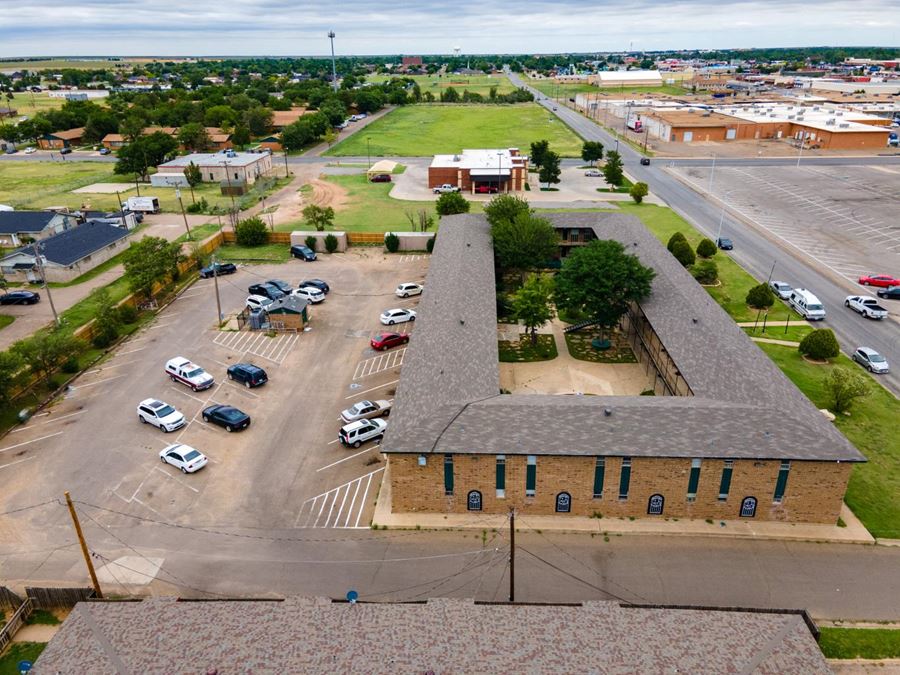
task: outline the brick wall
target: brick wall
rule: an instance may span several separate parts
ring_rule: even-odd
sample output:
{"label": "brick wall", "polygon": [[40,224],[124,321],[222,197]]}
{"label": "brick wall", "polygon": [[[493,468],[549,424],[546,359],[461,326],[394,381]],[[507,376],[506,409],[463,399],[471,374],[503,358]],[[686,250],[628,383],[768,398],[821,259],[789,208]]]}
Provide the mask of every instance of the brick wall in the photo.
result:
{"label": "brick wall", "polygon": [[[526,456],[506,455],[506,496],[498,499],[495,484],[497,458],[493,455],[454,455],[454,488],[452,497],[444,494],[444,455],[427,455],[426,466],[419,466],[417,454],[390,454],[393,512],[467,512],[467,495],[473,489],[481,492],[483,513],[505,513],[512,505],[523,515],[554,515],[558,493],[567,491],[571,496],[571,515],[584,516],[602,513],[604,517],[668,517],[733,520],[739,518],[742,500],[749,495],[757,499],[756,519],[796,522],[836,523],[851,470],[851,464],[828,462],[792,462],[785,494],[781,504],[773,504],[773,497],[780,461],[735,460],[729,493],[725,500],[718,500],[724,460],[702,460],[695,502],[688,502],[687,493],[691,459],[633,458],[627,499],[618,499],[622,458],[606,456],[602,498],[593,498],[595,457],[537,456],[535,497],[525,497]],[[662,516],[648,516],[648,501],[653,494],[661,494],[665,500]]]}

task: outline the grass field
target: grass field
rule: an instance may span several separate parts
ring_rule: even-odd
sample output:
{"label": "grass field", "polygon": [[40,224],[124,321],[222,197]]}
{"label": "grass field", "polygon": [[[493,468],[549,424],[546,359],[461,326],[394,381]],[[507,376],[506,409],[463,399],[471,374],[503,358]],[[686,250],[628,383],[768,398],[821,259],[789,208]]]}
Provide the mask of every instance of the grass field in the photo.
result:
{"label": "grass field", "polygon": [[546,139],[550,142],[551,149],[566,157],[580,156],[582,141],[579,137],[536,104],[497,105],[420,105],[400,107],[372,123],[362,131],[351,136],[325,153],[334,156],[366,156],[368,138],[372,156],[426,156],[456,153],[466,148],[500,148],[517,147],[527,152],[531,142]]}
{"label": "grass field", "polygon": [[19,675],[20,671],[17,666],[19,662],[25,660],[35,662],[46,646],[46,643],[23,642],[10,643],[9,649],[0,658],[0,675]]}
{"label": "grass field", "polygon": [[537,334],[537,343],[533,345],[529,334],[522,333],[518,342],[498,341],[499,362],[530,362],[545,361],[555,359],[558,355],[555,339],[552,334]]}
{"label": "grass field", "polygon": [[822,627],[819,646],[826,658],[839,659],[895,659],[900,658],[900,630],[896,629],[826,627]]}
{"label": "grass field", "polygon": [[676,85],[666,85],[645,87],[627,86],[621,88],[617,87],[600,88],[594,85],[585,83],[557,83],[550,80],[532,79],[525,77],[524,81],[550,98],[568,99],[579,93],[587,93],[598,94],[601,98],[605,96],[611,99],[626,97],[636,94],[666,94],[676,96],[690,95],[690,91]]}
{"label": "grass field", "polygon": [[137,62],[132,60],[125,60],[113,61],[105,59],[84,60],[62,59],[58,59],[9,61],[5,60],[0,61],[0,70],[27,70],[31,72],[52,69],[58,70],[63,69],[114,69],[116,65],[127,66]]}
{"label": "grass field", "polygon": [[[767,325],[764,331],[762,328],[762,321],[761,319],[755,331],[752,326],[742,328],[746,333],[752,337],[760,337],[764,338],[799,342],[814,329],[809,326],[775,326]],[[769,318],[770,321],[786,320],[782,317],[777,317],[773,314]]]}
{"label": "grass field", "polygon": [[[446,74],[441,76],[437,75],[416,75],[402,76],[412,78],[419,86],[422,93],[430,92],[438,99],[441,92],[451,88],[456,88],[460,94],[465,90],[488,97],[491,87],[497,87],[497,92],[501,94],[511,92],[516,89],[505,75],[458,75]],[[366,79],[371,82],[380,83],[391,79],[391,75],[377,74],[371,74]]]}
{"label": "grass field", "polygon": [[50,98],[46,92],[30,94],[32,93],[19,92],[15,93],[13,101],[9,101],[4,97],[0,103],[4,106],[8,106],[16,110],[19,116],[31,116],[38,112],[55,109],[60,109],[65,102],[65,99],[57,98]]}
{"label": "grass field", "polygon": [[15,318],[16,317],[4,314],[0,314],[0,329],[4,328],[9,325],[15,321]]}

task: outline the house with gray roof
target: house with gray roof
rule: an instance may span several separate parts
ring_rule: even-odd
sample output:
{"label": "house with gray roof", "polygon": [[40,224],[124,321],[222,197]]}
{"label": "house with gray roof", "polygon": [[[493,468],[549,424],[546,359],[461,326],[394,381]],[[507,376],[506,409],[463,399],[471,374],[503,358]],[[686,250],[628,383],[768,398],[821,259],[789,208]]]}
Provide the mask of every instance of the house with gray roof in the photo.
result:
{"label": "house with gray roof", "polygon": [[32,241],[44,239],[76,225],[79,219],[72,214],[49,211],[36,211],[0,210],[0,246],[7,247],[18,247]]}
{"label": "house with gray roof", "polygon": [[866,459],[745,334],[637,218],[619,214],[571,213],[547,215],[568,246],[596,239],[614,239],[656,272],[649,298],[631,307],[620,328],[651,379],[655,396],[586,396],[504,393],[500,389],[496,306],[494,264],[489,225],[483,215],[468,214],[445,218],[436,241],[412,339],[406,352],[391,418],[381,449],[388,457],[391,509],[395,512],[506,512],[514,506],[521,514],[735,519],[750,518],[795,522],[836,523],[852,466]]}

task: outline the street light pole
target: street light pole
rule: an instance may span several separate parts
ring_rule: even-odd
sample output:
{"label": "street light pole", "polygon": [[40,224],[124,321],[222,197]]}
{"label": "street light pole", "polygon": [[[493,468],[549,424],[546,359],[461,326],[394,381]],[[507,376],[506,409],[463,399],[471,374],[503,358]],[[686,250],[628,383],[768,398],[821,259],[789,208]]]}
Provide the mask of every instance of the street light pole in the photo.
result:
{"label": "street light pole", "polygon": [[797,162],[796,166],[799,168],[802,155],[803,148],[804,144],[805,132],[801,131],[800,134],[800,140],[799,145],[800,145]]}
{"label": "street light pole", "polygon": [[337,84],[336,73],[336,69],[334,49],[334,39],[336,35],[334,31],[329,31],[327,35],[330,40],[331,46],[332,70],[332,77],[333,75],[332,83],[334,92],[336,93],[338,88]]}
{"label": "street light pole", "polygon": [[367,151],[367,165],[369,169],[371,169],[370,148],[370,137],[368,136],[366,137]]}
{"label": "street light pole", "polygon": [[217,308],[217,327],[221,326],[222,320],[222,316],[220,299],[218,281],[218,269],[216,257],[214,254],[211,260],[212,266]]}
{"label": "street light pole", "polygon": [[38,242],[34,242],[32,246],[36,263],[38,267],[43,289],[45,290],[49,301],[56,325],[59,328],[62,324],[54,305],[50,288],[46,281],[41,254],[40,253],[40,246]]}
{"label": "street light pole", "polygon": [[714,153],[713,155],[711,173],[709,186],[708,193],[712,196],[713,189],[713,185],[714,177],[716,162],[716,156]]}
{"label": "street light pole", "polygon": [[716,246],[718,247],[723,227],[726,210],[727,198],[733,191],[728,191],[723,195],[722,202],[722,208],[718,230],[716,238]]}

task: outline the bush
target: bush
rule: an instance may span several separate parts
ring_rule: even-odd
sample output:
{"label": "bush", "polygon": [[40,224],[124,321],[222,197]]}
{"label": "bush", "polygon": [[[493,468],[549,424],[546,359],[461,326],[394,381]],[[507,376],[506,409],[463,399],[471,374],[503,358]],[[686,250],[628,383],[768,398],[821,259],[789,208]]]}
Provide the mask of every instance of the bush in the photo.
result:
{"label": "bush", "polygon": [[104,349],[110,346],[118,336],[118,331],[114,325],[107,324],[103,325],[98,324],[97,332],[92,339],[93,346],[99,349]]}
{"label": "bush", "polygon": [[470,203],[458,192],[441,194],[436,203],[436,207],[437,213],[441,216],[468,213],[470,209]]}
{"label": "bush", "polygon": [[870,392],[869,382],[865,376],[858,372],[841,367],[834,367],[824,381],[825,389],[829,393],[832,410],[837,413],[843,413],[849,410],[855,399],[868,396]]}
{"label": "bush", "polygon": [[714,284],[718,279],[718,271],[717,264],[712,260],[701,260],[691,267],[690,272],[699,283],[704,284]]}
{"label": "bush", "polygon": [[117,308],[118,317],[120,322],[123,324],[132,324],[136,322],[138,316],[135,307],[129,304],[123,304]]}
{"label": "bush", "polygon": [[630,195],[636,204],[642,203],[642,199],[649,193],[648,185],[643,182],[637,182],[632,185],[629,191]]}
{"label": "bush", "polygon": [[388,252],[394,253],[399,250],[400,242],[399,237],[393,233],[388,233],[385,237],[385,246]]}
{"label": "bush", "polygon": [[673,250],[674,244],[679,241],[687,242],[685,236],[680,232],[675,232],[670,238],[667,244],[667,248],[671,253]]}
{"label": "bush", "polygon": [[693,250],[688,242],[686,240],[682,241],[676,241],[671,250],[672,255],[685,267],[689,267],[695,263],[696,257]]}
{"label": "bush", "polygon": [[185,211],[192,214],[208,212],[210,206],[204,196],[200,200],[185,207]]}
{"label": "bush", "polygon": [[765,282],[751,288],[748,292],[746,298],[746,303],[751,307],[758,309],[766,309],[772,306],[776,300],[773,291]]}
{"label": "bush", "polygon": [[326,252],[330,254],[335,252],[338,247],[338,240],[336,236],[330,233],[324,238],[324,243]]}
{"label": "bush", "polygon": [[697,255],[703,258],[712,258],[717,252],[717,248],[714,242],[708,238],[703,238],[697,246],[696,251]]}
{"label": "bush", "polygon": [[253,247],[265,244],[268,240],[268,231],[265,223],[259,217],[254,217],[239,222],[236,227],[236,240],[238,244],[242,246]]}
{"label": "bush", "polygon": [[313,251],[316,251],[318,238],[314,236],[310,235],[305,238],[305,245]]}
{"label": "bush", "polygon": [[816,329],[809,333],[800,343],[798,349],[800,353],[813,359],[824,360],[838,356],[840,349],[839,344],[832,330],[827,328],[823,329]]}
{"label": "bush", "polygon": [[80,365],[77,357],[73,355],[68,358],[63,364],[61,368],[62,371],[67,374],[72,374],[77,373],[80,369]]}
{"label": "bush", "polygon": [[429,254],[433,252],[434,247],[435,243],[435,237],[432,237],[427,240],[426,245],[426,252],[429,253]]}

